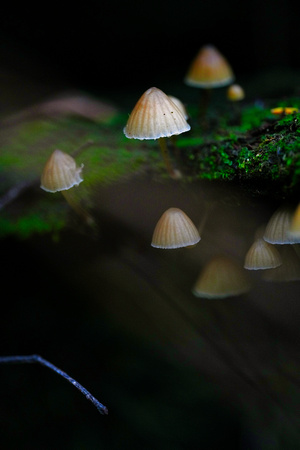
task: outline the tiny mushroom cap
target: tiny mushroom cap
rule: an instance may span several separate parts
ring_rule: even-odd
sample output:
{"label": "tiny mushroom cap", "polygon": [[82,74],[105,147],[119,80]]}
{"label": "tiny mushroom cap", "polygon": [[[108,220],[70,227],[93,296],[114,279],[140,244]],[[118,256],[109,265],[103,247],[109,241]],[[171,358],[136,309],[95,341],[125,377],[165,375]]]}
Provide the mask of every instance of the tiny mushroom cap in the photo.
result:
{"label": "tiny mushroom cap", "polygon": [[261,238],[257,238],[249,249],[246,255],[245,260],[244,268],[251,270],[268,269],[277,267],[281,265],[282,263],[279,253],[275,246],[265,241]]}
{"label": "tiny mushroom cap", "polygon": [[199,242],[201,239],[197,229],[191,220],[183,211],[178,208],[170,208],[165,211],[159,220],[154,230],[151,245],[156,248],[167,249],[172,249],[192,246]]}
{"label": "tiny mushroom cap", "polygon": [[157,139],[177,135],[190,130],[190,127],[181,111],[171,99],[162,91],[156,87],[152,87],[147,90],[140,98],[136,104],[130,115],[124,130],[125,137],[130,138],[143,140],[146,139]]}
{"label": "tiny mushroom cap", "polygon": [[212,258],[205,266],[201,272],[196,282],[192,291],[196,297],[211,298],[223,298],[240,295],[249,291],[250,287],[250,284],[246,275],[245,270],[230,258],[223,255],[219,255]]}
{"label": "tiny mushroom cap", "polygon": [[240,85],[236,84],[233,84],[229,86],[227,90],[227,96],[228,100],[233,101],[240,101],[244,99],[245,98],[245,94],[244,90]]}
{"label": "tiny mushroom cap", "polygon": [[264,234],[263,239],[268,242],[272,244],[294,244],[300,242],[300,235],[290,233],[291,225],[293,217],[293,209],[288,206],[281,206],[274,212],[267,224]]}
{"label": "tiny mushroom cap", "polygon": [[213,88],[225,86],[231,84],[235,78],[231,67],[223,55],[212,45],[204,45],[201,49],[193,61],[185,78],[185,83],[191,86],[202,88]]}
{"label": "tiny mushroom cap", "polygon": [[46,191],[54,193],[54,192],[67,190],[71,188],[76,185],[79,185],[83,180],[81,177],[81,173],[83,165],[79,167],[76,166],[76,162],[72,156],[57,149],[52,153],[45,166],[42,173],[41,178],[41,188]]}

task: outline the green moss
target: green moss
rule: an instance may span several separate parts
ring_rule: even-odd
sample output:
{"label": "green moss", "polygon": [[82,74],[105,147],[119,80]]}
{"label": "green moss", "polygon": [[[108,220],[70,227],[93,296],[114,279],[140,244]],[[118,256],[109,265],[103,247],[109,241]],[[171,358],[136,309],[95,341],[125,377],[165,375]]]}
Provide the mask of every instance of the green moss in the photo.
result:
{"label": "green moss", "polygon": [[228,145],[222,145],[224,146],[212,145],[204,145],[199,152],[194,149],[186,152],[187,164],[191,169],[194,174],[196,179],[232,179],[234,175],[233,162],[232,156],[228,150]]}
{"label": "green moss", "polygon": [[[46,198],[38,200],[38,202],[25,205],[24,209],[19,210],[19,202],[16,210],[11,210],[11,208],[6,211],[2,212],[0,219],[0,238],[9,235],[15,235],[23,239],[28,238],[30,235],[35,234],[52,233],[53,235],[60,231],[65,225],[67,221],[68,213],[70,209],[62,197],[57,203],[53,198],[52,200]],[[55,200],[58,200],[59,193]]]}
{"label": "green moss", "polygon": [[191,137],[181,137],[176,139],[176,146],[179,148],[183,148],[192,146],[196,145],[200,145],[202,144],[204,140],[202,136],[195,136]]}
{"label": "green moss", "polygon": [[[84,164],[82,174],[84,179],[79,188],[74,188],[74,198],[78,204],[89,205],[92,194],[98,185],[112,183],[139,171],[143,171],[149,163],[161,162],[160,150],[156,141],[144,142],[125,138],[120,125],[120,120],[114,119],[111,123],[99,124],[85,120],[73,118],[66,118],[58,121],[36,119],[1,130],[0,141],[1,146],[0,163],[1,182],[0,187],[0,197],[14,187],[24,183],[34,184],[39,193],[38,181],[44,166],[52,152],[57,148],[74,156],[78,165]],[[49,193],[44,192],[37,200],[36,209],[32,209],[28,206],[22,209],[21,215],[15,213],[15,209],[19,210],[13,203],[9,206],[6,217],[2,216],[0,224],[0,235],[12,233],[25,237],[32,233],[39,233],[61,228],[65,224],[67,212],[69,208],[66,202],[58,201],[60,197]],[[50,199],[46,209],[42,206],[44,199]]]}
{"label": "green moss", "polygon": [[[272,195],[272,186],[276,185],[284,196],[299,186],[300,178],[300,118],[299,114],[288,115],[276,118],[270,113],[270,109],[264,109],[255,107],[245,109],[240,126],[227,126],[227,136],[223,127],[219,136],[212,141],[203,142],[201,145],[195,146],[182,153],[185,162],[195,179],[220,179],[229,181],[238,180],[243,184],[248,184],[252,182],[254,190],[259,184],[261,193],[265,191]],[[248,130],[241,134],[242,129]]]}
{"label": "green moss", "polygon": [[263,121],[272,117],[272,115],[269,109],[266,109],[260,106],[253,106],[245,109],[243,111],[241,115],[241,124],[239,127],[239,131],[244,132],[260,126],[263,122]]}
{"label": "green moss", "polygon": [[55,221],[44,220],[38,215],[34,214],[32,215],[28,214],[14,222],[10,219],[6,218],[0,218],[0,236],[11,234],[17,235],[23,239],[27,238],[34,233],[35,234],[40,234],[48,232],[54,233],[62,229],[65,224],[65,221],[59,221],[56,216]]}

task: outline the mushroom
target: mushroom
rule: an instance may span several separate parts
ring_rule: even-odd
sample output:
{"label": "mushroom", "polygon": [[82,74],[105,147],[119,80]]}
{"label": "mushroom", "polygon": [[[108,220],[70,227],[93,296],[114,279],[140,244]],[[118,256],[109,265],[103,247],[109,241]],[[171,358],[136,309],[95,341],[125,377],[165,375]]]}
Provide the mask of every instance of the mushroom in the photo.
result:
{"label": "mushroom", "polygon": [[197,229],[192,221],[181,209],[172,207],[165,211],[157,223],[153,233],[151,246],[163,249],[172,249],[193,246],[198,243],[201,239]]}
{"label": "mushroom", "polygon": [[300,235],[290,233],[291,226],[293,215],[293,209],[287,206],[281,206],[275,211],[269,220],[264,233],[263,239],[268,242],[272,244],[292,244],[300,242]]}
{"label": "mushroom", "polygon": [[280,266],[282,262],[278,251],[275,246],[267,242],[261,238],[257,238],[253,243],[249,249],[246,255],[245,259],[244,268],[251,270],[267,269],[274,268]]}
{"label": "mushroom", "polygon": [[277,115],[287,115],[292,114],[298,112],[298,108],[294,107],[276,107],[271,109],[271,113]]}
{"label": "mushroom", "polygon": [[168,95],[168,96],[171,100],[178,108],[181,112],[185,119],[188,120],[189,117],[185,107],[181,100],[176,97],[172,96],[173,95]]}
{"label": "mushroom", "polygon": [[282,261],[282,265],[276,268],[264,271],[264,272],[262,277],[264,281],[277,282],[287,282],[300,280],[300,260],[295,250],[293,245],[284,245],[280,247],[280,254]]}
{"label": "mushroom", "polygon": [[171,164],[165,139],[167,137],[180,134],[190,130],[190,126],[176,104],[162,91],[156,87],[152,87],[145,92],[140,98],[136,104],[130,115],[126,125],[123,130],[126,137],[130,139],[138,139],[143,140],[158,139],[164,161],[168,172],[172,178],[178,178],[177,174]]}
{"label": "mushroom", "polygon": [[233,84],[228,87],[226,94],[227,95],[227,99],[231,102],[233,113],[236,116],[235,119],[238,125],[241,121],[241,112],[239,103],[245,98],[245,94],[244,90],[240,85],[236,84]]}
{"label": "mushroom", "polygon": [[291,220],[290,227],[288,233],[291,237],[298,238],[300,238],[300,203],[299,203],[292,215]]}
{"label": "mushroom", "polygon": [[81,177],[81,173],[83,166],[77,167],[75,160],[72,156],[57,149],[51,154],[43,170],[41,177],[41,188],[46,191],[54,193],[55,192],[67,190],[76,185],[79,185],[83,180]]}
{"label": "mushroom", "polygon": [[204,117],[207,109],[212,88],[214,88],[226,86],[232,83],[234,79],[234,75],[231,67],[223,55],[212,45],[205,45],[200,50],[195,58],[192,62],[184,81],[189,86],[201,88],[203,89],[202,104],[202,116]]}
{"label": "mushroom", "polygon": [[230,258],[223,255],[219,255],[211,258],[211,259],[204,267],[194,285],[192,292],[196,297],[211,298],[217,299],[240,295],[249,291],[250,287],[250,284],[243,268]]}
{"label": "mushroom", "polygon": [[[179,109],[183,115],[186,120],[190,119],[189,118],[189,116],[185,107],[181,100],[176,97],[172,96],[173,95],[168,95],[168,96]],[[178,149],[178,147],[176,146],[177,138],[177,137],[178,136],[174,135],[170,137],[170,139],[175,150],[175,156],[178,161],[180,155]]]}
{"label": "mushroom", "polygon": [[242,100],[245,98],[245,94],[244,90],[240,85],[236,84],[233,84],[229,86],[227,90],[227,99],[233,102],[237,102]]}
{"label": "mushroom", "polygon": [[41,177],[41,183],[40,187],[44,190],[51,193],[61,192],[68,203],[78,214],[84,218],[87,223],[91,224],[95,223],[93,219],[78,203],[74,197],[70,192],[71,188],[80,184],[83,180],[81,177],[81,172],[83,167],[83,163],[79,168],[76,164],[74,158],[70,155],[60,150],[56,149],[51,155],[44,167]]}

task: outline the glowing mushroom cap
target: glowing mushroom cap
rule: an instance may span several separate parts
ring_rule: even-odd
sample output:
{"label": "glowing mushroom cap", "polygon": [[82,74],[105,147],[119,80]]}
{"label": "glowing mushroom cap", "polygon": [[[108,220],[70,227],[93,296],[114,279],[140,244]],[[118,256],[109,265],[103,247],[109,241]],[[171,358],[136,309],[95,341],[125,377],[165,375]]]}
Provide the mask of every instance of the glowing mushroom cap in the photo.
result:
{"label": "glowing mushroom cap", "polygon": [[145,139],[155,139],[177,135],[190,130],[190,126],[187,122],[179,108],[166,94],[156,87],[152,87],[145,92],[140,98],[136,104],[130,115],[127,123],[123,131],[126,137],[129,138],[144,140]]}
{"label": "glowing mushroom cap", "polygon": [[207,45],[202,47],[193,61],[185,78],[185,83],[191,86],[203,88],[212,88],[225,86],[231,84],[234,79],[234,75],[230,65],[221,53],[212,45]]}
{"label": "glowing mushroom cap", "polygon": [[206,298],[223,298],[240,295],[249,291],[250,285],[245,272],[243,268],[230,258],[220,255],[212,258],[203,269],[196,282],[192,291],[195,296]]}
{"label": "glowing mushroom cap", "polygon": [[164,249],[173,249],[182,247],[186,247],[194,245],[200,241],[200,236],[197,229],[189,217],[181,210],[177,208],[170,208],[166,211],[165,211],[157,223],[153,234],[151,246]]}
{"label": "glowing mushroom cap", "polygon": [[83,180],[80,175],[82,170],[83,164],[81,167],[77,167],[75,161],[72,156],[57,149],[52,154],[46,163],[41,176],[41,188],[46,191],[51,192],[55,192],[60,191],[67,190],[71,188],[76,185],[79,185]]}
{"label": "glowing mushroom cap", "polygon": [[227,90],[227,96],[228,100],[233,101],[240,101],[244,99],[245,98],[245,94],[244,90],[240,85],[236,84],[233,84],[229,86]]}
{"label": "glowing mushroom cap", "polygon": [[274,268],[280,266],[282,262],[278,251],[275,246],[265,241],[261,238],[257,238],[254,242],[249,249],[246,255],[245,260],[244,268],[251,270],[267,269]]}

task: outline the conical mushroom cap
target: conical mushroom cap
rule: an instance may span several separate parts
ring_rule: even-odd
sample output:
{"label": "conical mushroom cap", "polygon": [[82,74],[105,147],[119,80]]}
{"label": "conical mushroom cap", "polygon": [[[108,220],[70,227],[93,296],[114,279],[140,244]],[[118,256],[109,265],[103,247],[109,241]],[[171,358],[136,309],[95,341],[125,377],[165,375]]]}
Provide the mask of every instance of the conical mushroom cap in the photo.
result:
{"label": "conical mushroom cap", "polygon": [[245,272],[243,268],[238,265],[234,260],[222,255],[213,257],[205,266],[199,276],[192,291],[195,296],[206,298],[223,298],[240,295],[249,291],[250,285]]}
{"label": "conical mushroom cap", "polygon": [[156,139],[164,137],[169,137],[173,135],[177,135],[190,130],[190,125],[188,124],[179,108],[174,104],[170,98],[159,89],[155,87],[152,87],[143,94],[136,104],[123,131],[126,137],[143,140],[146,139]]}
{"label": "conical mushroom cap", "polygon": [[185,83],[191,86],[203,88],[212,88],[225,86],[233,82],[234,79],[234,75],[230,65],[221,53],[212,45],[207,45],[202,47],[193,61],[185,78]]}
{"label": "conical mushroom cap", "polygon": [[157,224],[154,231],[151,244],[153,247],[165,249],[172,249],[191,246],[199,242],[201,238],[200,237],[196,227],[188,216],[181,210],[177,208],[170,208],[162,215]]}
{"label": "conical mushroom cap", "polygon": [[67,190],[71,188],[76,185],[79,185],[83,180],[80,175],[83,165],[81,167],[77,167],[75,161],[72,156],[57,149],[52,154],[48,160],[43,170],[41,178],[41,188],[49,192],[55,192],[60,191]]}
{"label": "conical mushroom cap", "polygon": [[274,245],[270,244],[261,238],[257,238],[254,242],[249,249],[246,255],[245,260],[244,268],[251,270],[268,269],[277,267],[281,265],[281,259],[278,251]]}
{"label": "conical mushroom cap", "polygon": [[279,207],[274,213],[271,217],[266,227],[265,232],[263,236],[264,240],[272,244],[291,244],[300,242],[300,236],[296,234],[297,235],[291,235],[290,231],[293,215],[293,210],[288,207]]}

